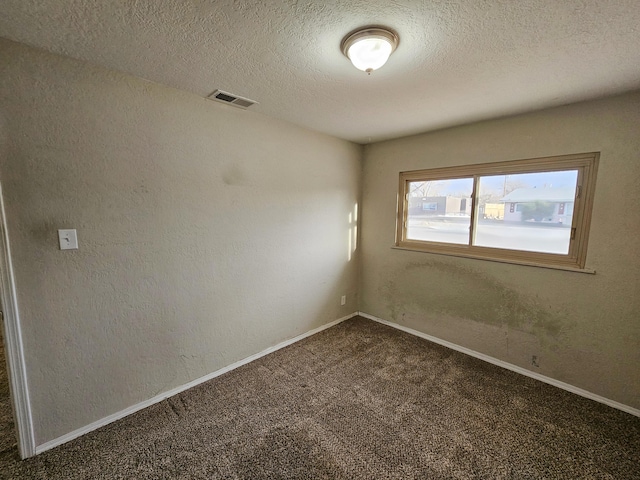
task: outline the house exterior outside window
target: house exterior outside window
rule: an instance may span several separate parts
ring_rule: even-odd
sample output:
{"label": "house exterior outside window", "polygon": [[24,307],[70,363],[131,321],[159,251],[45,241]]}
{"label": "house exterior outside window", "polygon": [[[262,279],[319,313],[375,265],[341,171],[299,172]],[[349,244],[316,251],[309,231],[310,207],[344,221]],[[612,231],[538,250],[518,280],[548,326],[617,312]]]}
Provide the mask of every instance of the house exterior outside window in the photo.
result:
{"label": "house exterior outside window", "polygon": [[513,191],[501,199],[507,206],[504,220],[508,222],[537,222],[555,224],[570,227],[575,196],[575,188],[571,187],[556,188],[552,187],[544,188],[520,188]]}

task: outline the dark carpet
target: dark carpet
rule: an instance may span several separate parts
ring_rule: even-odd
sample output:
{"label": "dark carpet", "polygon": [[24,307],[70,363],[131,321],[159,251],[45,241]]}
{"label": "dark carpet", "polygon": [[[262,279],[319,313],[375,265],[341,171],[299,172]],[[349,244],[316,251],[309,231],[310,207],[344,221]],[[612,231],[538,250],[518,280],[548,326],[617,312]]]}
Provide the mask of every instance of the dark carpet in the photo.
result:
{"label": "dark carpet", "polygon": [[366,479],[511,478],[515,479],[640,478],[640,418],[594,402],[362,318],[352,319],[34,458],[19,462],[14,452],[3,452],[0,463],[3,478],[78,479]]}
{"label": "dark carpet", "polygon": [[3,329],[2,322],[0,322],[0,458],[4,458],[5,455],[17,455],[17,443],[14,428],[12,409],[10,401],[9,383],[5,361],[5,353],[3,337]]}

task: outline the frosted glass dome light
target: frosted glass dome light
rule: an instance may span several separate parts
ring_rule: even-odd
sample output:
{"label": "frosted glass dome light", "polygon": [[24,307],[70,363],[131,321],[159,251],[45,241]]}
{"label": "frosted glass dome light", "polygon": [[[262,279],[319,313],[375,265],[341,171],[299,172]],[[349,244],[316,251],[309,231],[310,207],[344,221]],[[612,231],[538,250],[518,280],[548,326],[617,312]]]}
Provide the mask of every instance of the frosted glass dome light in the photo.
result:
{"label": "frosted glass dome light", "polygon": [[384,65],[393,51],[396,49],[399,39],[397,35],[389,29],[378,27],[368,27],[356,30],[345,37],[342,42],[341,47],[343,54],[349,58],[355,67],[370,74],[372,71],[376,70]]}

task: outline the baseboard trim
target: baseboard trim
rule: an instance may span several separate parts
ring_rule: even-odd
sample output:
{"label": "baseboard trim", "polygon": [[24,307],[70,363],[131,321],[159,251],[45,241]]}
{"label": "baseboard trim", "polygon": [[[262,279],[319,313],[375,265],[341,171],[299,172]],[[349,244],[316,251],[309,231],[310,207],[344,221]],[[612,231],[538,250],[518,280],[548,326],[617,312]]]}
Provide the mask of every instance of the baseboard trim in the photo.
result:
{"label": "baseboard trim", "polygon": [[165,392],[94,422],[35,447],[35,453],[39,454],[68,442],[85,434],[114,422],[134,413],[164,400],[237,368],[322,331],[338,324],[358,315],[358,311],[302,334],[284,341],[255,354],[238,361],[188,383]]}
{"label": "baseboard trim", "polygon": [[465,354],[498,366],[554,386],[578,395],[612,407],[638,417],[640,417],[640,410],[632,407],[609,399],[561,381],[530,371],[526,369],[481,353],[453,343],[395,323],[374,316],[363,312],[358,312],[358,315],[427,340]]}

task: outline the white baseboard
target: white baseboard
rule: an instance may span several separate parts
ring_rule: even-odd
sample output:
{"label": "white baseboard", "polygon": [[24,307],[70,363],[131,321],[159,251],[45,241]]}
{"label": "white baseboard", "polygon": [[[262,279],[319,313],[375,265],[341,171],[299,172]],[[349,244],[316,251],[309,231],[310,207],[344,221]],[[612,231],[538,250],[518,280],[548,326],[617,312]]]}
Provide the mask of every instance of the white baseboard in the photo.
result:
{"label": "white baseboard", "polygon": [[70,441],[92,431],[116,421],[198,385],[260,358],[338,324],[359,314],[355,312],[351,314],[292,338],[238,361],[218,370],[188,383],[165,392],[113,414],[40,445],[35,447],[35,453],[39,454]]}
{"label": "white baseboard", "polygon": [[495,358],[418,331],[362,312],[357,313],[363,317],[419,337],[454,350],[498,366],[532,378],[578,395],[615,408],[635,416],[640,417],[640,410],[632,407],[606,398],[558,380],[531,371],[526,369]]}

